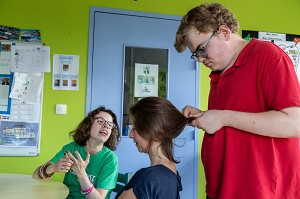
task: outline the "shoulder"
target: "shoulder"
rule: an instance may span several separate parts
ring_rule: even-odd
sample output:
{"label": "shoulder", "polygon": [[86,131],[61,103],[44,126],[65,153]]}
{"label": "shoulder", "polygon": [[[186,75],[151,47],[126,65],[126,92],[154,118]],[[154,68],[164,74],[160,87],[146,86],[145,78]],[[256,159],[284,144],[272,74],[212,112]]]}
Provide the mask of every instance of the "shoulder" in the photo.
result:
{"label": "shoulder", "polygon": [[268,68],[280,67],[282,63],[283,63],[289,67],[293,67],[292,63],[289,57],[288,56],[280,47],[273,43],[269,41],[264,41],[253,38],[244,48],[241,53],[239,57],[240,63],[245,64],[247,64],[253,68],[255,67],[261,71],[266,70],[271,70]]}
{"label": "shoulder", "polygon": [[162,165],[155,165],[157,166],[153,166],[141,169],[136,173],[139,177],[145,181],[153,182],[154,181],[160,182],[162,181],[166,182],[167,181],[173,181],[176,179],[177,182],[177,175],[169,169],[166,167]]}
{"label": "shoulder", "polygon": [[181,181],[179,176],[166,167],[162,165],[153,166],[141,169],[134,175],[126,187],[126,189],[132,188],[136,196],[140,196],[142,199],[144,195],[146,199],[150,197],[148,196],[152,196],[156,198],[161,198],[165,199],[172,198],[172,199],[177,198],[178,192],[182,190]]}
{"label": "shoulder", "polygon": [[277,45],[270,41],[259,40],[254,38],[249,42],[249,46],[258,54],[263,54],[264,56],[267,55],[272,56],[285,55],[284,51]]}

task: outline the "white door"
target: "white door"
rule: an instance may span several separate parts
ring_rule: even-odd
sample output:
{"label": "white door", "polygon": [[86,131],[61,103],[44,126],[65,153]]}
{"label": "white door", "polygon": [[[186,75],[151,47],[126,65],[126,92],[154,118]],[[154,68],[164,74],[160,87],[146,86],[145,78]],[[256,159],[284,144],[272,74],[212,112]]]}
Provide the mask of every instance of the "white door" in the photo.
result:
{"label": "white door", "polygon": [[[190,59],[190,54],[187,50],[179,55],[173,47],[176,31],[179,25],[181,17],[175,16],[136,12],[103,8],[91,7],[90,14],[89,49],[86,113],[101,105],[111,109],[116,113],[123,136],[121,141],[116,151],[119,161],[119,172],[135,172],[140,168],[149,166],[150,164],[147,156],[138,152],[132,140],[128,138],[126,129],[128,116],[127,111],[128,106],[139,98],[134,88],[134,76],[136,64],[147,64],[154,68],[158,65],[158,70],[156,78],[159,78],[158,91],[159,95],[168,99],[180,110],[187,104],[198,107],[199,95],[199,68],[195,61]],[[186,199],[190,199],[197,198],[198,171],[198,141],[197,130],[190,127],[186,127],[179,137],[174,140],[175,146],[175,155],[180,161],[177,167],[182,179],[183,189],[181,193],[181,198]]]}

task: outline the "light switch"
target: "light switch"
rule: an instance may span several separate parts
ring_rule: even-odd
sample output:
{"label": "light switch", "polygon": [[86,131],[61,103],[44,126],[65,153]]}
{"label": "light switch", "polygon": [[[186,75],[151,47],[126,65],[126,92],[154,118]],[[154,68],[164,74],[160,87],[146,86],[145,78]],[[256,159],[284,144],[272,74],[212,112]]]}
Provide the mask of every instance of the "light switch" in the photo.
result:
{"label": "light switch", "polygon": [[66,114],[67,112],[67,105],[65,104],[56,104],[56,114]]}

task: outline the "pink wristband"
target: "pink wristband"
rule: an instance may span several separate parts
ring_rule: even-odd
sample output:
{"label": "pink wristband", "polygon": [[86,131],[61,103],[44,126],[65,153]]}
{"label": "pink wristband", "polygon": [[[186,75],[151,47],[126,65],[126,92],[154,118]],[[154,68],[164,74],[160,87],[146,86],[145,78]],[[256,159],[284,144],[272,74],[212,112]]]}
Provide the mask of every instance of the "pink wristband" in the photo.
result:
{"label": "pink wristband", "polygon": [[89,189],[85,190],[81,190],[81,194],[85,195],[89,194],[93,189],[94,187],[93,183],[92,185]]}

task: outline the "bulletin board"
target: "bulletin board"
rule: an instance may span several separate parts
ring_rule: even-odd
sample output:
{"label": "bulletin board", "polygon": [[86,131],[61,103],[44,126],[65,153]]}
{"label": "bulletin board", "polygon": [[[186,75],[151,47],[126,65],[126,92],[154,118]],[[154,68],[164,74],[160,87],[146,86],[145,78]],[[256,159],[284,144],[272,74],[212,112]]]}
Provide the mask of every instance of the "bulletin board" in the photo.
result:
{"label": "bulletin board", "polygon": [[41,125],[43,87],[44,81],[44,72],[50,72],[50,48],[40,43],[31,43],[15,41],[0,40],[0,77],[1,81],[0,90],[0,156],[35,156],[39,155],[40,149]]}

